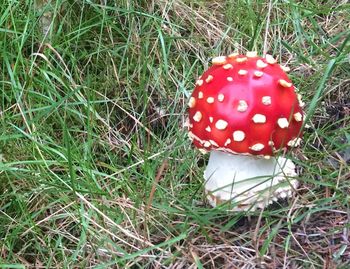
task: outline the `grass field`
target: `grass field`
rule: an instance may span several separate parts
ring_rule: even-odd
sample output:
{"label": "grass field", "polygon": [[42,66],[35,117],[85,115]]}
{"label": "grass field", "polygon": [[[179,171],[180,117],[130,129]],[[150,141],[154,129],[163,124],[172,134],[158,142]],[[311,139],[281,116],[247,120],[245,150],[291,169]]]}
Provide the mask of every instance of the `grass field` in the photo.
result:
{"label": "grass field", "polygon": [[[1,0],[0,10],[0,268],[350,268],[350,40],[350,4],[344,0],[304,0],[268,1],[264,0],[210,1],[162,0],[75,1],[55,0],[48,4],[25,0]],[[213,56],[239,51],[244,53],[248,50],[269,52],[291,68],[290,77],[305,99],[308,127],[301,147],[289,155],[298,166],[301,185],[294,197],[257,212],[229,212],[222,207],[210,208],[203,194],[203,171],[208,158],[192,148],[184,127],[188,99],[194,86],[195,79],[207,68]]]}

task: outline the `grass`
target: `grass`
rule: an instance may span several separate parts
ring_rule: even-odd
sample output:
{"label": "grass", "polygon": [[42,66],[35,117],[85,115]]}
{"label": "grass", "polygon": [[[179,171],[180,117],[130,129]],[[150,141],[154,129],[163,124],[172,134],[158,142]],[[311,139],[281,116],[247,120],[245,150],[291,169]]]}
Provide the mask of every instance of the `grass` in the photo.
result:
{"label": "grass", "polygon": [[[0,221],[0,268],[258,268],[348,268],[350,257],[350,187],[349,153],[350,137],[350,93],[349,72],[350,5],[345,1],[261,1],[187,1],[183,0],[159,1],[52,1],[50,5],[32,0],[21,1],[7,0],[0,7]],[[208,156],[192,150],[184,128],[187,100],[194,86],[194,81],[208,65],[211,57],[239,50],[266,50],[291,67],[290,76],[304,97],[308,119],[302,147],[291,155],[300,170],[301,187],[292,199],[280,202],[262,211],[231,213],[222,208],[210,208],[204,199],[202,175]],[[41,27],[51,21],[50,32],[45,36]]]}

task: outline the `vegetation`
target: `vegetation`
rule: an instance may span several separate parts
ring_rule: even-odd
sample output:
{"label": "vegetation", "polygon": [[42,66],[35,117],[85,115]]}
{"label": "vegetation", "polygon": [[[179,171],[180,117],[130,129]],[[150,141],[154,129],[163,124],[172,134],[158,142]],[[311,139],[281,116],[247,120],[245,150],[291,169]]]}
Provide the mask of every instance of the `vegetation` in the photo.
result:
{"label": "vegetation", "polygon": [[[212,1],[162,0],[152,1],[72,1],[58,0],[47,2],[3,0],[0,8],[0,268],[295,268],[350,268],[350,168],[350,67],[350,4],[343,0],[266,1],[262,0]],[[246,50],[268,51],[291,68],[290,76],[305,100],[308,125],[301,148],[290,154],[298,166],[301,185],[295,197],[258,212],[228,212],[225,207],[211,208],[204,198],[202,174],[208,157],[191,148],[184,126],[187,101],[196,79],[210,63],[211,56]]]}

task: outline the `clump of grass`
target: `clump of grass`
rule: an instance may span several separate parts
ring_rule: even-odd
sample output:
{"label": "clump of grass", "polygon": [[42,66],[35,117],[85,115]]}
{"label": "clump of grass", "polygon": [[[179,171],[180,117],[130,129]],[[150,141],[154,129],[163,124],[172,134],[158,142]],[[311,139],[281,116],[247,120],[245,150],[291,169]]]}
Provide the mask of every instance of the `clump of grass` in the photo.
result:
{"label": "clump of grass", "polygon": [[[349,83],[349,5],[344,1],[323,1],[322,5],[313,1],[285,2],[256,1],[251,5],[244,1],[210,3],[205,1],[134,1],[102,2],[57,0],[46,6],[44,2],[40,7],[33,1],[8,1],[0,7],[0,52],[1,56],[0,135],[0,267],[19,268],[31,267],[164,268],[257,268],[289,268],[296,267],[319,268],[346,268],[350,259],[349,242]],[[232,213],[222,208],[210,208],[203,197],[202,174],[207,157],[192,150],[184,129],[186,106],[195,79],[206,68],[211,57],[237,50],[244,52],[252,49],[271,52],[292,68],[291,77],[305,99],[309,129],[305,130],[303,147],[294,156],[300,168],[302,185],[294,198],[276,204],[260,212]],[[48,32],[42,31],[43,15],[51,18],[52,24]]]}

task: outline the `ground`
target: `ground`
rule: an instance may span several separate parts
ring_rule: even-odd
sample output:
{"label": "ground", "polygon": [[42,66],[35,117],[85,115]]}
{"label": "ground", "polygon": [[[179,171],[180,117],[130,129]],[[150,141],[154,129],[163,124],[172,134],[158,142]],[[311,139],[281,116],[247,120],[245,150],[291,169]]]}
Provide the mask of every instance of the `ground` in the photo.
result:
{"label": "ground", "polygon": [[[350,79],[350,5],[346,0],[302,1],[189,1],[185,0],[129,1],[21,1],[7,0],[0,6],[0,157],[0,268],[350,268],[350,168]],[[212,57],[238,51],[244,53],[249,50],[269,53],[291,68],[290,77],[303,97],[308,124],[301,147],[288,155],[297,163],[301,185],[294,197],[256,212],[229,212],[225,206],[210,208],[203,194],[203,172],[209,155],[203,155],[191,146],[184,127],[188,100],[196,79],[208,66]]]}

